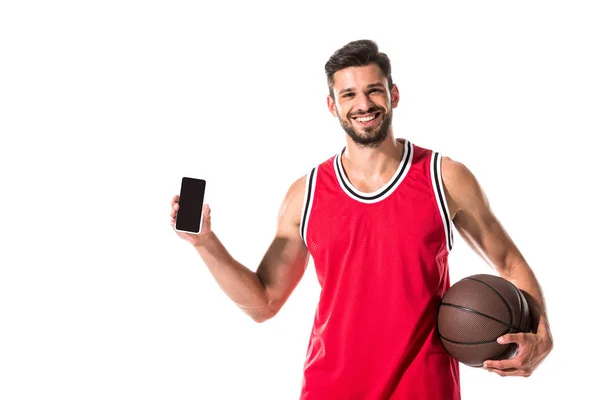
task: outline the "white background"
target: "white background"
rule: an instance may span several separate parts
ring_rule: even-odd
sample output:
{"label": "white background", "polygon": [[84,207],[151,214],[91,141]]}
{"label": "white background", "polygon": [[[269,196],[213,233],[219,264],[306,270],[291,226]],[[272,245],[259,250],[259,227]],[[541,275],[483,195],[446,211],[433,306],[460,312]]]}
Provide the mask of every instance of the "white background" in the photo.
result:
{"label": "white background", "polygon": [[[531,378],[506,378],[461,366],[463,399],[543,398],[550,395],[592,398],[596,392],[598,255],[597,142],[600,109],[599,14],[593,1],[320,2],[315,5],[259,2],[122,1],[5,1],[0,7],[0,235],[0,399],[297,399],[305,354],[319,291],[312,262],[298,287],[277,317],[257,325],[224,296],[192,247],[174,234],[169,223],[170,200],[178,191],[182,175],[206,178],[215,231],[234,257],[254,271],[274,235],[277,212],[289,185],[313,166],[342,149],[346,135],[327,111],[324,63],[335,50],[353,39],[373,38],[389,56],[402,98],[393,118],[394,134],[463,162],[474,172],[490,199],[492,207],[530,263],[544,287],[556,348]],[[450,261],[452,282],[474,273],[493,272],[457,235]]]}

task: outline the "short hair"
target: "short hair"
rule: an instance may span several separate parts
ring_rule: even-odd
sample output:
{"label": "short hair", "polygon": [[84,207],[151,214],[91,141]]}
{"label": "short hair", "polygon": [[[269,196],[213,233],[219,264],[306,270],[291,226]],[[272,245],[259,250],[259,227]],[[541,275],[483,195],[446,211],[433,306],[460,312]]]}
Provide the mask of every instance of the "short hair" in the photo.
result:
{"label": "short hair", "polygon": [[387,79],[390,91],[392,90],[393,84],[391,73],[391,64],[387,55],[379,51],[378,46],[373,40],[358,40],[350,42],[336,51],[329,59],[325,65],[325,69],[330,95],[334,98],[333,89],[333,77],[336,72],[345,68],[369,65],[373,63],[377,64]]}

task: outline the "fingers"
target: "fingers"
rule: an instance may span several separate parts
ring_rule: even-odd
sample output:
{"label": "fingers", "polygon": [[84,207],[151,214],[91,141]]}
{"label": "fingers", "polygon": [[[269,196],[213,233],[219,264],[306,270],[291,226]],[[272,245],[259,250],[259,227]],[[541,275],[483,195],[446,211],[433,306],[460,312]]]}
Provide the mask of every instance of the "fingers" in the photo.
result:
{"label": "fingers", "polygon": [[529,370],[518,369],[514,368],[509,369],[505,369],[485,368],[490,372],[492,372],[497,374],[497,375],[505,377],[506,376],[517,376],[528,377],[531,375],[531,371]]}
{"label": "fingers", "polygon": [[211,228],[211,210],[209,205],[208,204],[204,204],[203,209],[203,216],[202,231],[209,231]]}
{"label": "fingers", "polygon": [[497,342],[501,344],[515,343],[519,344],[523,342],[525,338],[524,333],[510,333],[500,336],[497,340]]}
{"label": "fingers", "polygon": [[170,214],[173,220],[173,218],[175,218],[177,211],[179,208],[178,199],[179,201],[179,195],[175,195],[171,201],[171,210]]}
{"label": "fingers", "polygon": [[[203,214],[203,221],[202,225],[201,232],[210,231],[211,227],[211,216],[210,218],[211,210],[209,204],[204,204],[202,212]],[[180,195],[175,195],[171,200],[170,223],[173,229],[175,230],[176,219],[179,208],[179,204],[178,203]],[[192,238],[198,235],[190,235],[185,233],[177,232],[181,236],[189,237]]]}
{"label": "fingers", "polygon": [[510,358],[506,358],[498,360],[485,360],[483,364],[484,369],[491,368],[495,369],[506,370],[515,368],[517,369],[521,369],[524,359],[522,350],[525,346],[522,342],[519,342],[516,354]]}
{"label": "fingers", "polygon": [[520,376],[527,377],[531,375],[532,369],[531,365],[526,361],[527,359],[526,354],[530,346],[528,345],[527,338],[524,333],[518,333],[514,334],[507,334],[498,338],[498,343],[505,344],[513,343],[517,344],[518,348],[517,354],[513,357],[509,359],[499,360],[485,360],[482,367],[490,372],[493,372],[501,376]]}
{"label": "fingers", "polygon": [[506,370],[515,369],[519,366],[519,362],[515,360],[515,358],[507,360],[488,360],[484,362],[483,367],[483,368],[488,369]]}
{"label": "fingers", "polygon": [[483,369],[501,376],[521,376],[526,377],[530,376],[533,370],[530,366],[525,366],[520,360],[510,359],[512,360],[488,361],[484,362]]}

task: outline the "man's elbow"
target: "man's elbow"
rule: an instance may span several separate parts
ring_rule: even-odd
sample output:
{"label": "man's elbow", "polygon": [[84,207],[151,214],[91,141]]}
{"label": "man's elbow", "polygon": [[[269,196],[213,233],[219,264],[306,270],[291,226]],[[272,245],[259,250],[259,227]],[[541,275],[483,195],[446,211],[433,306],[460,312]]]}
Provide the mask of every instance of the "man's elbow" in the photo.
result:
{"label": "man's elbow", "polygon": [[273,317],[271,316],[266,316],[262,315],[260,316],[251,316],[253,320],[257,323],[262,323],[267,321]]}
{"label": "man's elbow", "polygon": [[262,323],[267,321],[274,317],[278,312],[279,311],[279,307],[275,307],[273,304],[269,304],[268,306],[264,308],[259,312],[251,313],[250,316],[254,321],[258,323]]}

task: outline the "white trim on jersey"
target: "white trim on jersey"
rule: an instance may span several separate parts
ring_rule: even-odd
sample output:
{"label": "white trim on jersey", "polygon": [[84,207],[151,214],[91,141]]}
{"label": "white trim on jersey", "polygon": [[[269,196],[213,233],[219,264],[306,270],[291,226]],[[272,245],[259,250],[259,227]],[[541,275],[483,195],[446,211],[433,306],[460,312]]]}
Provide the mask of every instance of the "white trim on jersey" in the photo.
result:
{"label": "white trim on jersey", "polygon": [[306,236],[308,224],[312,207],[313,202],[316,183],[318,167],[315,167],[306,175],[305,190],[302,212],[300,223],[300,233],[301,237],[307,246],[308,248],[308,244],[306,241]]}
{"label": "white trim on jersey", "polygon": [[449,209],[444,192],[441,171],[441,162],[442,156],[437,152],[432,152],[430,170],[431,168],[431,174],[432,185],[438,207],[439,212],[444,225],[446,236],[446,243],[449,252],[453,246],[453,230],[452,228],[453,224],[450,217]]}
{"label": "white trim on jersey", "polygon": [[344,171],[341,160],[345,147],[340,153],[335,156],[334,163],[334,168],[339,185],[346,194],[352,198],[360,202],[370,204],[378,202],[383,200],[392,194],[405,178],[412,164],[414,148],[410,141],[405,140],[402,159],[396,171],[391,179],[385,185],[374,192],[366,193],[359,190],[350,182]]}

